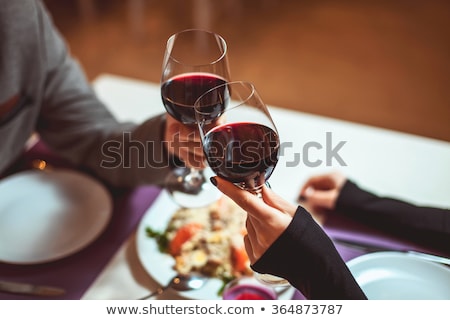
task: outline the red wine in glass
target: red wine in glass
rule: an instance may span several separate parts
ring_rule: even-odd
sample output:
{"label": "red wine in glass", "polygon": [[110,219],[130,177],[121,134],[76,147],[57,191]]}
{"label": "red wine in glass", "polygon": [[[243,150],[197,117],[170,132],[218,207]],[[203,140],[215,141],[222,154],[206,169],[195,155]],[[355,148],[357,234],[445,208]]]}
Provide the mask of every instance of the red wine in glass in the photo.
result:
{"label": "red wine in glass", "polygon": [[277,300],[277,297],[275,291],[268,288],[264,288],[264,287],[252,284],[244,284],[240,285],[237,285],[224,292],[223,296],[223,300]]}
{"label": "red wine in glass", "polygon": [[[226,80],[216,75],[207,73],[196,73],[184,73],[171,78],[164,82],[161,87],[161,91],[162,99],[168,113],[177,120],[185,124],[196,124],[195,112],[193,107],[196,100],[205,92],[219,85],[226,83]],[[219,102],[211,105],[204,105],[202,108],[209,113],[212,119],[219,116],[222,112],[225,106]]]}
{"label": "red wine in glass", "polygon": [[253,189],[253,185],[259,187],[269,178],[273,171],[278,160],[279,148],[279,139],[277,133],[272,129],[262,124],[247,122],[236,122],[215,127],[205,135],[203,142],[204,151],[209,165],[214,172],[219,176],[233,183],[238,184],[247,189]]}

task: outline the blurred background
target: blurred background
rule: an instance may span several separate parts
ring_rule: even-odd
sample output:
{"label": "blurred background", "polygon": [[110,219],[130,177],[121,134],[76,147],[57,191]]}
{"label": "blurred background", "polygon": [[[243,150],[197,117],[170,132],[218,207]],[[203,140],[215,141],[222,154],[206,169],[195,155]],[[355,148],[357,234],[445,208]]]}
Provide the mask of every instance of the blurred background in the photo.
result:
{"label": "blurred background", "polygon": [[171,34],[186,28],[204,28],[221,34],[228,42],[231,73],[233,80],[248,80],[254,82],[267,104],[443,140],[450,141],[450,1],[424,0],[340,0],[112,0],[44,0],[57,26],[65,38],[74,56],[81,62],[89,79],[93,81],[100,73],[109,73],[159,83],[165,44]]}

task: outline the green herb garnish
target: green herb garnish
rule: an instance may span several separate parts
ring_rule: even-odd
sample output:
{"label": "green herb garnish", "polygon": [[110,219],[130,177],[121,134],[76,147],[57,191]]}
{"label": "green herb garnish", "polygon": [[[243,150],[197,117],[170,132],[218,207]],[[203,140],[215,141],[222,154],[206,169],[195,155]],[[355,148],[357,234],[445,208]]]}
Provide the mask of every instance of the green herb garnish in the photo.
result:
{"label": "green herb garnish", "polygon": [[158,245],[158,247],[159,251],[164,253],[168,251],[169,241],[167,237],[167,233],[154,230],[150,227],[146,227],[145,231],[146,231],[147,236],[155,239]]}
{"label": "green herb garnish", "polygon": [[222,280],[222,285],[219,289],[217,293],[218,296],[222,296],[223,292],[225,288],[228,283],[235,279],[235,277],[233,276],[222,276],[221,275],[220,280]]}

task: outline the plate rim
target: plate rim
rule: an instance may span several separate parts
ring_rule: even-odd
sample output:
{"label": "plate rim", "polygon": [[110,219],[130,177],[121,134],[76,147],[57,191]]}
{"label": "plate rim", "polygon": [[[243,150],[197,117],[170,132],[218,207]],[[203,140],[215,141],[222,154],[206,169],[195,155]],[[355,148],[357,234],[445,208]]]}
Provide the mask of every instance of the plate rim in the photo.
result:
{"label": "plate rim", "polygon": [[[136,237],[136,249],[138,258],[146,273],[156,282],[161,286],[166,285],[172,277],[176,275],[176,271],[173,268],[174,262],[174,258],[168,254],[160,252],[157,247],[156,240],[145,235],[145,228],[149,225],[148,221],[160,207],[164,212],[159,214],[156,228],[162,232],[167,225],[174,212],[181,207],[172,201],[166,190],[162,190],[161,192],[144,214],[138,225]],[[190,291],[177,291],[176,294],[184,298],[196,300],[220,300],[221,298],[217,293],[222,285],[222,280],[215,278],[210,278],[203,288]],[[154,268],[149,260],[154,259],[153,263],[160,268]],[[163,273],[156,271],[159,269],[165,269]],[[152,248],[151,254],[145,251]],[[215,289],[213,297],[211,290]],[[165,225],[160,225],[165,223]]]}
{"label": "plate rim", "polygon": [[111,221],[113,213],[113,202],[112,195],[104,185],[93,177],[81,171],[67,168],[51,168],[53,169],[37,170],[31,169],[18,172],[10,175],[0,180],[0,186],[4,185],[12,180],[30,177],[42,174],[51,175],[59,175],[76,176],[82,179],[102,192],[105,197],[105,207],[104,214],[97,214],[95,215],[98,221],[96,230],[88,237],[83,238],[70,248],[56,254],[50,254],[46,257],[38,259],[30,259],[26,260],[20,259],[5,259],[4,257],[0,257],[0,263],[16,265],[36,265],[43,264],[60,260],[82,251],[101,236]]}
{"label": "plate rim", "polygon": [[[361,285],[358,280],[359,275],[360,277],[361,271],[359,270],[354,270],[358,267],[367,263],[381,259],[400,259],[412,261],[417,265],[422,267],[434,269],[431,271],[438,271],[441,275],[445,274],[450,278],[450,268],[435,262],[430,261],[416,256],[410,255],[406,252],[390,251],[378,251],[376,252],[370,252],[354,258],[346,262],[347,265],[350,271],[360,286],[363,291],[365,291],[364,285]],[[450,298],[450,296],[446,298],[440,298],[442,299],[446,299]],[[382,299],[380,298],[371,298],[374,299]],[[385,269],[389,269],[388,265]],[[372,269],[371,267],[366,270]]]}

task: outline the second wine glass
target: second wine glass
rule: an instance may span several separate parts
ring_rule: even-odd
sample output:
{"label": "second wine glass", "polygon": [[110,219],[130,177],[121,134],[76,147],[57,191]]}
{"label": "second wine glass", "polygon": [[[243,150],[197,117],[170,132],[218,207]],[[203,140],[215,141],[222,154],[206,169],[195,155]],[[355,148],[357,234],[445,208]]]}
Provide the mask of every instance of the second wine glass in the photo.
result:
{"label": "second wine glass", "polygon": [[[271,175],[278,161],[280,145],[278,132],[267,107],[259,95],[252,83],[241,81],[236,81],[220,85],[204,93],[195,103],[195,110],[204,152],[210,167],[218,176],[233,183],[239,187],[253,193],[258,197],[262,197],[261,192],[263,186]],[[255,277],[263,283],[273,285],[288,285],[287,280],[273,275],[255,273]],[[210,110],[223,110],[220,116],[211,117]]]}
{"label": "second wine glass", "polygon": [[[227,54],[227,46],[225,40],[218,34],[204,30],[194,29],[188,29],[175,34],[168,39],[163,63],[161,82],[161,94],[164,105],[168,114],[185,125],[192,126],[192,130],[197,130],[194,108],[194,103],[201,94],[218,85],[229,81],[230,75]],[[218,198],[217,190],[210,185],[204,175],[204,170],[185,167],[178,167],[167,177],[166,188],[176,202],[183,207],[196,207],[205,206]],[[211,112],[211,118],[218,114]]]}

